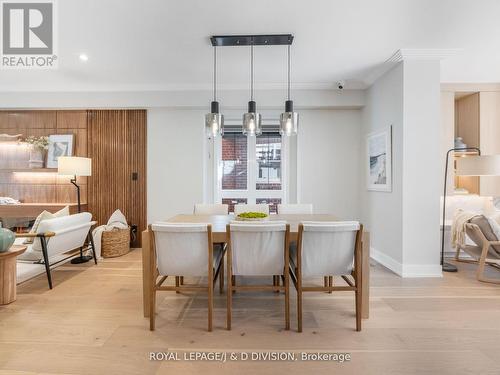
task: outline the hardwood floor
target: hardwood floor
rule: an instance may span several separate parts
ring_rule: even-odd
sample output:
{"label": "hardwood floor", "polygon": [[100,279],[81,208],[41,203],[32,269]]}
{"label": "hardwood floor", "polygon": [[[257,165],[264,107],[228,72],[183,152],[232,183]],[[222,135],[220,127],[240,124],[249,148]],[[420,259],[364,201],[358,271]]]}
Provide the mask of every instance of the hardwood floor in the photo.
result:
{"label": "hardwood floor", "polygon": [[[233,331],[225,331],[225,297],[215,293],[214,333],[206,332],[206,295],[160,293],[158,300],[158,314],[155,332],[149,332],[148,320],[142,316],[141,253],[136,250],[123,257],[102,261],[97,267],[91,264],[62,266],[53,271],[54,289],[48,291],[45,276],[40,276],[18,287],[18,300],[12,304],[0,307],[0,374],[165,374],[169,373],[196,374],[247,373],[276,374],[277,370],[290,373],[383,374],[500,374],[500,286],[480,283],[474,279],[474,265],[458,264],[459,272],[440,279],[401,279],[379,265],[372,266],[371,317],[363,322],[363,332],[355,332],[354,299],[352,293],[309,293],[304,298],[304,333],[296,334],[295,291],[291,293],[292,331],[283,331],[283,296],[272,293],[236,293],[233,300]],[[242,361],[225,363],[196,361],[149,361],[150,352],[179,352],[203,351],[250,352],[254,351],[339,352],[351,354],[351,362],[272,362]],[[498,270],[489,270],[492,276],[500,277]]]}

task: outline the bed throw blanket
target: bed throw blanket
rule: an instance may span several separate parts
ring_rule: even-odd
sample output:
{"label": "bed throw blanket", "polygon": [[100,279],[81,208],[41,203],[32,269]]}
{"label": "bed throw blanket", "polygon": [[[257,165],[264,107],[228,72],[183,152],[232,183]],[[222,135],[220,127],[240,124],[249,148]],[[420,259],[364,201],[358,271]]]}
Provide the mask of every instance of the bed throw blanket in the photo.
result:
{"label": "bed throw blanket", "polygon": [[452,223],[451,230],[451,243],[453,248],[456,248],[460,244],[464,244],[465,242],[466,227],[465,226],[471,219],[478,215],[473,213],[464,211],[465,210],[458,209],[455,213]]}
{"label": "bed throw blanket", "polygon": [[118,208],[111,216],[106,225],[102,225],[94,229],[92,233],[94,240],[96,255],[97,258],[101,259],[101,246],[102,232],[112,230],[115,228],[120,229],[124,229],[128,228],[127,220],[121,211]]}

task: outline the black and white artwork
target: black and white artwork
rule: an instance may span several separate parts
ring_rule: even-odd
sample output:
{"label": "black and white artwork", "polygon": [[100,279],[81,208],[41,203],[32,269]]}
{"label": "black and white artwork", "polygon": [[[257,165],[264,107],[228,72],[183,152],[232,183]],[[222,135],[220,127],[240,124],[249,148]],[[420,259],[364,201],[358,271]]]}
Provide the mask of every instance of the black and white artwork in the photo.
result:
{"label": "black and white artwork", "polygon": [[392,192],[392,149],[391,145],[392,137],[392,126],[384,130],[368,134],[367,139],[368,172],[368,180],[367,185],[368,190]]}
{"label": "black and white artwork", "polygon": [[47,158],[47,168],[57,168],[58,164],[57,159],[61,156],[73,156],[73,135],[49,135],[49,146]]}

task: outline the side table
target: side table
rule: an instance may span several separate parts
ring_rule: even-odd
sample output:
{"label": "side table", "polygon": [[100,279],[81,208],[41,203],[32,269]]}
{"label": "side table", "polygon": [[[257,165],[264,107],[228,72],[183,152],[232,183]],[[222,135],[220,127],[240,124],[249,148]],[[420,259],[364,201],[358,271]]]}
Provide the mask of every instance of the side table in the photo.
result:
{"label": "side table", "polygon": [[17,270],[16,265],[16,257],[26,251],[27,246],[13,245],[10,249],[5,252],[0,252],[0,305],[5,305],[15,301],[16,297]]}

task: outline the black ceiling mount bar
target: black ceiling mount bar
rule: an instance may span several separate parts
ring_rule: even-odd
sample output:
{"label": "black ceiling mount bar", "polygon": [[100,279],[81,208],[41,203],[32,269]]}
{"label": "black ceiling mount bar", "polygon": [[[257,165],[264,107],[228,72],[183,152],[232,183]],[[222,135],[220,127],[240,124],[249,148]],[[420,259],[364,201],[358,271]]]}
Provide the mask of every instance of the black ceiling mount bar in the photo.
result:
{"label": "black ceiling mount bar", "polygon": [[210,40],[213,46],[240,46],[257,45],[255,46],[264,45],[291,45],[294,38],[292,34],[276,34],[272,35],[219,35],[211,36]]}

